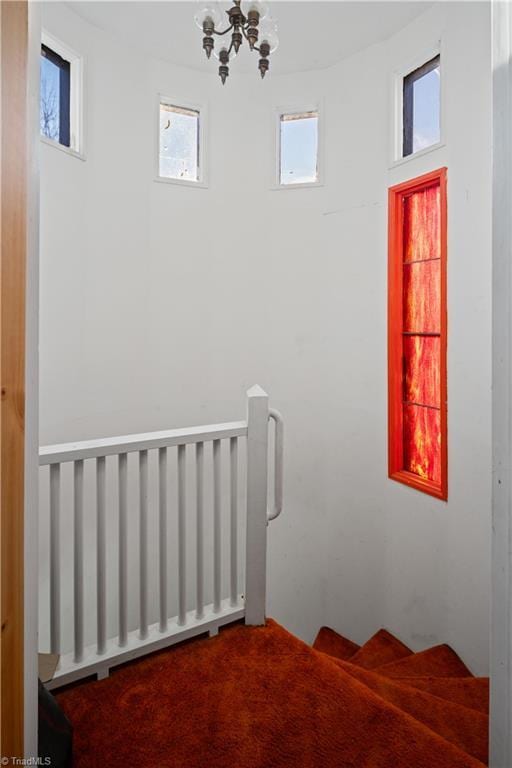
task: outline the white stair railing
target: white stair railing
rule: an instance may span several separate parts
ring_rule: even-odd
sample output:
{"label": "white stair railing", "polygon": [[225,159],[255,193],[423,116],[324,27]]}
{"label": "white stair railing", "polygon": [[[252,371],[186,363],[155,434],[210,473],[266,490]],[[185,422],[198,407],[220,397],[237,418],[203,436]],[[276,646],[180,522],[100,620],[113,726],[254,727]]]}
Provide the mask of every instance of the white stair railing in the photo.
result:
{"label": "white stair railing", "polygon": [[[62,655],[52,688],[91,674],[106,676],[110,667],[203,632],[217,633],[219,626],[243,618],[249,624],[261,624],[265,621],[267,520],[277,517],[282,506],[282,419],[276,411],[269,411],[267,394],[257,386],[248,391],[248,420],[228,423],[49,446],[39,449],[42,472],[49,466],[48,550],[40,559],[48,568],[48,601],[41,605],[41,624],[49,627],[49,651]],[[275,420],[274,502],[272,512],[267,509],[268,481],[268,418]],[[169,484],[170,450],[177,449],[174,469],[176,505],[172,504]],[[72,493],[65,493],[62,486],[66,465],[72,465]],[[245,590],[240,569],[243,558],[239,538],[245,523]],[[170,548],[169,524],[172,510],[176,540]],[[63,589],[71,579],[73,588],[69,591],[68,606],[63,604]],[[131,486],[138,486],[136,510]],[[229,461],[223,461],[223,446],[229,449]],[[207,457],[211,457],[211,473],[207,476]],[[246,515],[240,513],[245,495]],[[137,466],[128,456],[137,455]],[[227,542],[229,555],[222,555]]]}

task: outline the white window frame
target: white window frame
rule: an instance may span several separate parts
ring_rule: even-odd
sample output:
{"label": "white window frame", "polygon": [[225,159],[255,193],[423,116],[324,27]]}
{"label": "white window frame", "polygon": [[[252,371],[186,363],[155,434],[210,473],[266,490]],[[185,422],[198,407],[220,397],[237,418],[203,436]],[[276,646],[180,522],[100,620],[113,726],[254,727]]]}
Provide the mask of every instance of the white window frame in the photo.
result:
{"label": "white window frame", "polygon": [[[436,44],[425,49],[392,74],[392,102],[394,106],[392,110],[391,143],[390,153],[391,157],[390,168],[398,166],[424,156],[445,146],[446,142],[445,129],[446,105],[446,59],[444,55],[442,40],[438,40]],[[404,157],[403,152],[403,82],[405,77],[432,59],[440,55],[440,137],[438,142]]]}
{"label": "white window frame", "polygon": [[[323,103],[319,101],[289,105],[274,108],[274,160],[273,179],[272,190],[287,190],[306,189],[324,186],[324,134],[325,112]],[[312,182],[304,182],[285,184],[281,184],[281,117],[284,115],[295,115],[312,112],[317,113],[318,125],[317,168],[317,180]]]}
{"label": "white window frame", "polygon": [[[155,176],[154,180],[158,182],[203,189],[208,187],[208,159],[207,146],[208,106],[205,104],[197,104],[181,98],[172,98],[159,92],[157,96],[156,107],[156,150],[154,154],[155,158]],[[199,113],[199,163],[198,167],[199,173],[197,180],[172,178],[160,175],[160,105],[162,104],[173,107],[191,110]]]}
{"label": "white window frame", "polygon": [[65,152],[80,159],[85,160],[84,143],[83,116],[84,86],[84,60],[82,56],[43,29],[40,42],[70,63],[70,146],[68,147],[54,140],[42,135],[40,138],[43,143]]}

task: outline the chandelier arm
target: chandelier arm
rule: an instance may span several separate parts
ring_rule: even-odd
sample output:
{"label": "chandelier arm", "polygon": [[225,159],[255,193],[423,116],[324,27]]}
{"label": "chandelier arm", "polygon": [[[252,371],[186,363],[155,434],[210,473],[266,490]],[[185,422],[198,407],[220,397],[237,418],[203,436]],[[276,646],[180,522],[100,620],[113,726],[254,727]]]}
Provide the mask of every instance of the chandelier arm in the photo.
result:
{"label": "chandelier arm", "polygon": [[[226,29],[220,30],[205,24],[203,26],[203,31],[205,35],[203,39],[203,47],[209,59],[213,46],[213,36],[224,36],[231,33],[232,35],[229,47],[225,44],[220,53],[221,66],[219,68],[219,73],[224,84],[229,73],[229,57],[234,48],[236,54],[245,38],[252,50],[260,54],[259,68],[262,79],[269,69],[270,47],[268,42],[264,40],[260,42],[260,46],[255,44],[258,39],[259,13],[250,11],[247,17],[241,12],[241,0],[234,0],[234,7],[227,11],[229,23]],[[251,35],[247,34],[250,30]]]}
{"label": "chandelier arm", "polygon": [[230,25],[223,31],[222,32],[218,31],[214,28],[212,31],[213,34],[220,36],[222,36],[226,34],[232,30],[233,29],[233,25]]}

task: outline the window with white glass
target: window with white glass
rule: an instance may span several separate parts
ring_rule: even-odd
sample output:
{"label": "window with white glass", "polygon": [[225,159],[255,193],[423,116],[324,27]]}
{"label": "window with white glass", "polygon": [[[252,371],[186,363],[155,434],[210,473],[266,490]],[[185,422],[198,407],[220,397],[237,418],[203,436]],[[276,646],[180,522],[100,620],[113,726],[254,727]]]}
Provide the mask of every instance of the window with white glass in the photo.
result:
{"label": "window with white glass", "polygon": [[280,112],[278,126],[278,185],[284,187],[316,184],[320,182],[319,159],[319,114],[317,109],[312,111],[288,112]]}
{"label": "window with white glass", "polygon": [[204,150],[202,138],[204,127],[204,118],[203,111],[198,108],[182,105],[160,98],[159,109],[159,141],[158,164],[158,179],[191,184],[199,184],[204,183]]}

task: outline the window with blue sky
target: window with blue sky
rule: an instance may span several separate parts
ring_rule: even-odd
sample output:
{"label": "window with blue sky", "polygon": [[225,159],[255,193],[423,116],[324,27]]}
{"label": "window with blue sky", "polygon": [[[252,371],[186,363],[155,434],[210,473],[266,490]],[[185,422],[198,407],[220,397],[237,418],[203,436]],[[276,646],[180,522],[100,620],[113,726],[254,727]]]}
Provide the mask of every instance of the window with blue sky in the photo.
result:
{"label": "window with blue sky", "polygon": [[286,185],[318,182],[318,112],[311,111],[301,113],[280,115],[280,153],[279,184]]}
{"label": "window with blue sky", "polygon": [[200,178],[199,163],[200,114],[198,110],[181,107],[161,102],[160,107],[159,158],[159,177],[168,179],[197,182]]}
{"label": "window with blue sky", "polygon": [[40,74],[40,131],[42,136],[65,146],[70,146],[70,62],[45,45],[41,45]]}
{"label": "window with blue sky", "polygon": [[405,157],[439,143],[440,139],[440,99],[441,87],[440,56],[438,55],[406,76],[403,82],[403,156]]}

